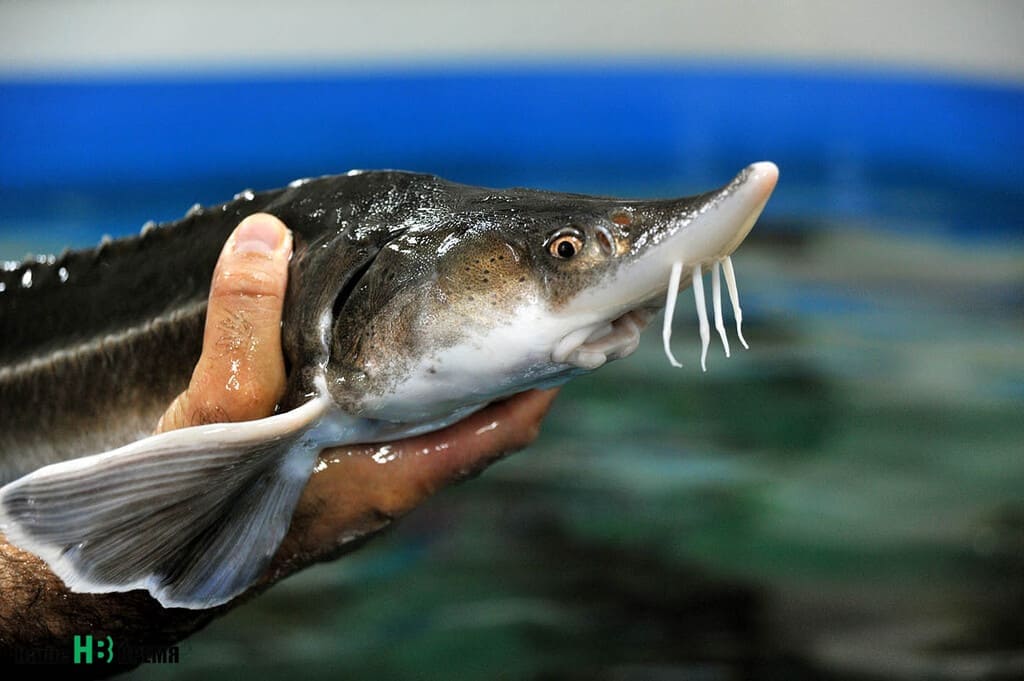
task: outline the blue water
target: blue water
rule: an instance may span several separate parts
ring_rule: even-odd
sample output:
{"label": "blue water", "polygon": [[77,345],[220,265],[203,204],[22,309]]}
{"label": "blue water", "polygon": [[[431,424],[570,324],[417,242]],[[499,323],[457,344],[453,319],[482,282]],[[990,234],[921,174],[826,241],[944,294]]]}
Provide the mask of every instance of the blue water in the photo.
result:
{"label": "blue water", "polygon": [[[759,224],[735,257],[750,349],[726,359],[715,342],[703,374],[691,295],[680,296],[673,344],[684,369],[670,368],[654,330],[634,355],[566,386],[535,445],[435,499],[356,553],[292,577],[184,642],[179,665],[142,668],[139,678],[316,678],[491,679],[495,678],[900,679],[1024,678],[1024,176],[1024,91],[1018,88],[872,75],[643,68],[579,73],[431,74],[395,78],[346,75],[277,81],[123,82],[0,84],[0,260],[94,244],[102,234],[132,234],[147,220],[176,220],[193,202],[219,203],[244,187],[269,188],[307,174],[386,165],[431,171],[465,182],[640,196],[691,194],[724,183],[746,163],[768,157],[782,168],[779,186]],[[238,119],[257,99],[274,105]]]}

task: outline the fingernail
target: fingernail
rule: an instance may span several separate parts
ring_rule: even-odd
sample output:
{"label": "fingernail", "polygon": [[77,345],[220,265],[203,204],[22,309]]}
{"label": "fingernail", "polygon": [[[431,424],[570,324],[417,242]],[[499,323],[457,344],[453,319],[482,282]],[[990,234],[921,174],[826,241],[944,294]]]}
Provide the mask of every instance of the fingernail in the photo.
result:
{"label": "fingernail", "polygon": [[281,227],[279,222],[266,216],[259,215],[246,217],[235,232],[233,252],[237,254],[246,253],[259,253],[270,256],[281,246],[285,236],[285,230]]}

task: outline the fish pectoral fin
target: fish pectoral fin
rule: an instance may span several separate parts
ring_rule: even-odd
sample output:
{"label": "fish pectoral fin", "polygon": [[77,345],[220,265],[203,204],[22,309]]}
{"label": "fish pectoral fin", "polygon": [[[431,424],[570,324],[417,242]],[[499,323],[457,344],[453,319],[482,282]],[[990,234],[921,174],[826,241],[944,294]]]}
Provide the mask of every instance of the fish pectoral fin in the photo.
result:
{"label": "fish pectoral fin", "polygon": [[108,452],[45,467],[0,488],[0,529],[10,542],[41,557],[73,592],[99,593],[145,589],[165,607],[208,608],[227,602],[253,584],[266,568],[284,536],[301,493],[313,469],[320,447],[312,431],[325,412],[328,401],[317,399],[286,413],[250,422],[197,426],[153,436]]}

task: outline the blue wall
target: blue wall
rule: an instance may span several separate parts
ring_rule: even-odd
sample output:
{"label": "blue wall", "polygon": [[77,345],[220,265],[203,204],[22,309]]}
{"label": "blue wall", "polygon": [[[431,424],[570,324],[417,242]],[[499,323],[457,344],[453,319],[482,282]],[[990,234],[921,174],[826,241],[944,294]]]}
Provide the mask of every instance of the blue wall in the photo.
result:
{"label": "blue wall", "polygon": [[1024,178],[1024,89],[866,73],[679,67],[594,68],[395,73],[330,73],[284,77],[239,76],[124,78],[0,82],[0,185],[8,188],[179,180],[184,177],[233,175],[248,167],[263,175],[270,167],[284,174],[329,173],[353,167],[398,166],[416,168],[587,169],[679,173],[711,161],[732,166],[761,158],[784,159],[810,166],[842,162],[907,165],[940,173],[961,174],[1015,188]]}
{"label": "blue wall", "polygon": [[[172,219],[194,202],[216,203],[245,187],[268,188],[301,176],[335,173],[352,168],[393,167],[434,172],[460,181],[496,185],[518,184],[626,195],[679,194],[719,184],[752,160],[771,159],[784,173],[772,210],[805,214],[859,216],[872,213],[914,218],[920,211],[957,229],[1024,232],[1012,207],[1024,204],[1024,87],[866,71],[747,67],[689,63],[658,65],[453,69],[429,71],[339,71],[274,75],[232,73],[204,76],[105,76],[0,81],[0,222],[18,230],[49,209],[53,224],[75,213],[83,195],[94,204],[87,222],[107,224],[112,206],[134,203],[108,231],[123,232],[149,218]],[[890,185],[928,187],[927,201],[913,202],[913,191],[887,198],[883,190]],[[942,196],[964,190],[980,197],[967,208],[944,204]],[[999,203],[998,218],[986,219],[988,205]]]}

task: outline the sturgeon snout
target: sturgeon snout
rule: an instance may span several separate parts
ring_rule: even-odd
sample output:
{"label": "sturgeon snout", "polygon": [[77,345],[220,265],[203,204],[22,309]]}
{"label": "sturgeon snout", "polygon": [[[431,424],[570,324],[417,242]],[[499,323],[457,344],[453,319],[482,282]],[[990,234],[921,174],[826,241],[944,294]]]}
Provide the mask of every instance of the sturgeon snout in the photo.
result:
{"label": "sturgeon snout", "polygon": [[688,284],[693,286],[702,344],[702,368],[706,368],[710,332],[702,275],[709,270],[712,276],[712,299],[715,324],[728,357],[730,350],[723,318],[721,284],[723,275],[731,298],[739,341],[747,348],[741,329],[742,317],[734,269],[730,256],[743,241],[759,217],[777,182],[778,167],[768,161],[751,164],[722,188],[697,196],[674,200],[637,203],[631,207],[637,217],[638,227],[630,237],[628,247],[616,257],[621,261],[606,281],[583,292],[575,301],[576,310],[591,310],[604,318],[601,322],[583,325],[565,337],[556,349],[555,361],[566,361],[586,369],[596,368],[608,360],[626,356],[636,348],[640,334],[657,311],[664,305],[665,313],[662,335],[665,353],[674,367],[682,366],[672,353],[669,344],[677,294]]}
{"label": "sturgeon snout", "polygon": [[693,288],[702,347],[701,354],[701,368],[706,372],[706,359],[710,341],[710,332],[703,286],[703,273],[710,263],[713,309],[716,329],[721,339],[726,356],[730,357],[730,349],[722,312],[721,274],[724,274],[733,308],[737,336],[745,349],[749,347],[742,333],[742,314],[735,275],[730,255],[740,245],[752,228],[767,202],[777,182],[779,168],[772,162],[760,162],[748,166],[725,188],[719,192],[719,197],[709,207],[706,220],[703,213],[684,234],[687,239],[685,249],[681,246],[682,258],[672,263],[669,278],[662,335],[664,350],[672,366],[683,366],[672,354],[670,344],[675,303],[684,269],[689,268]]}

